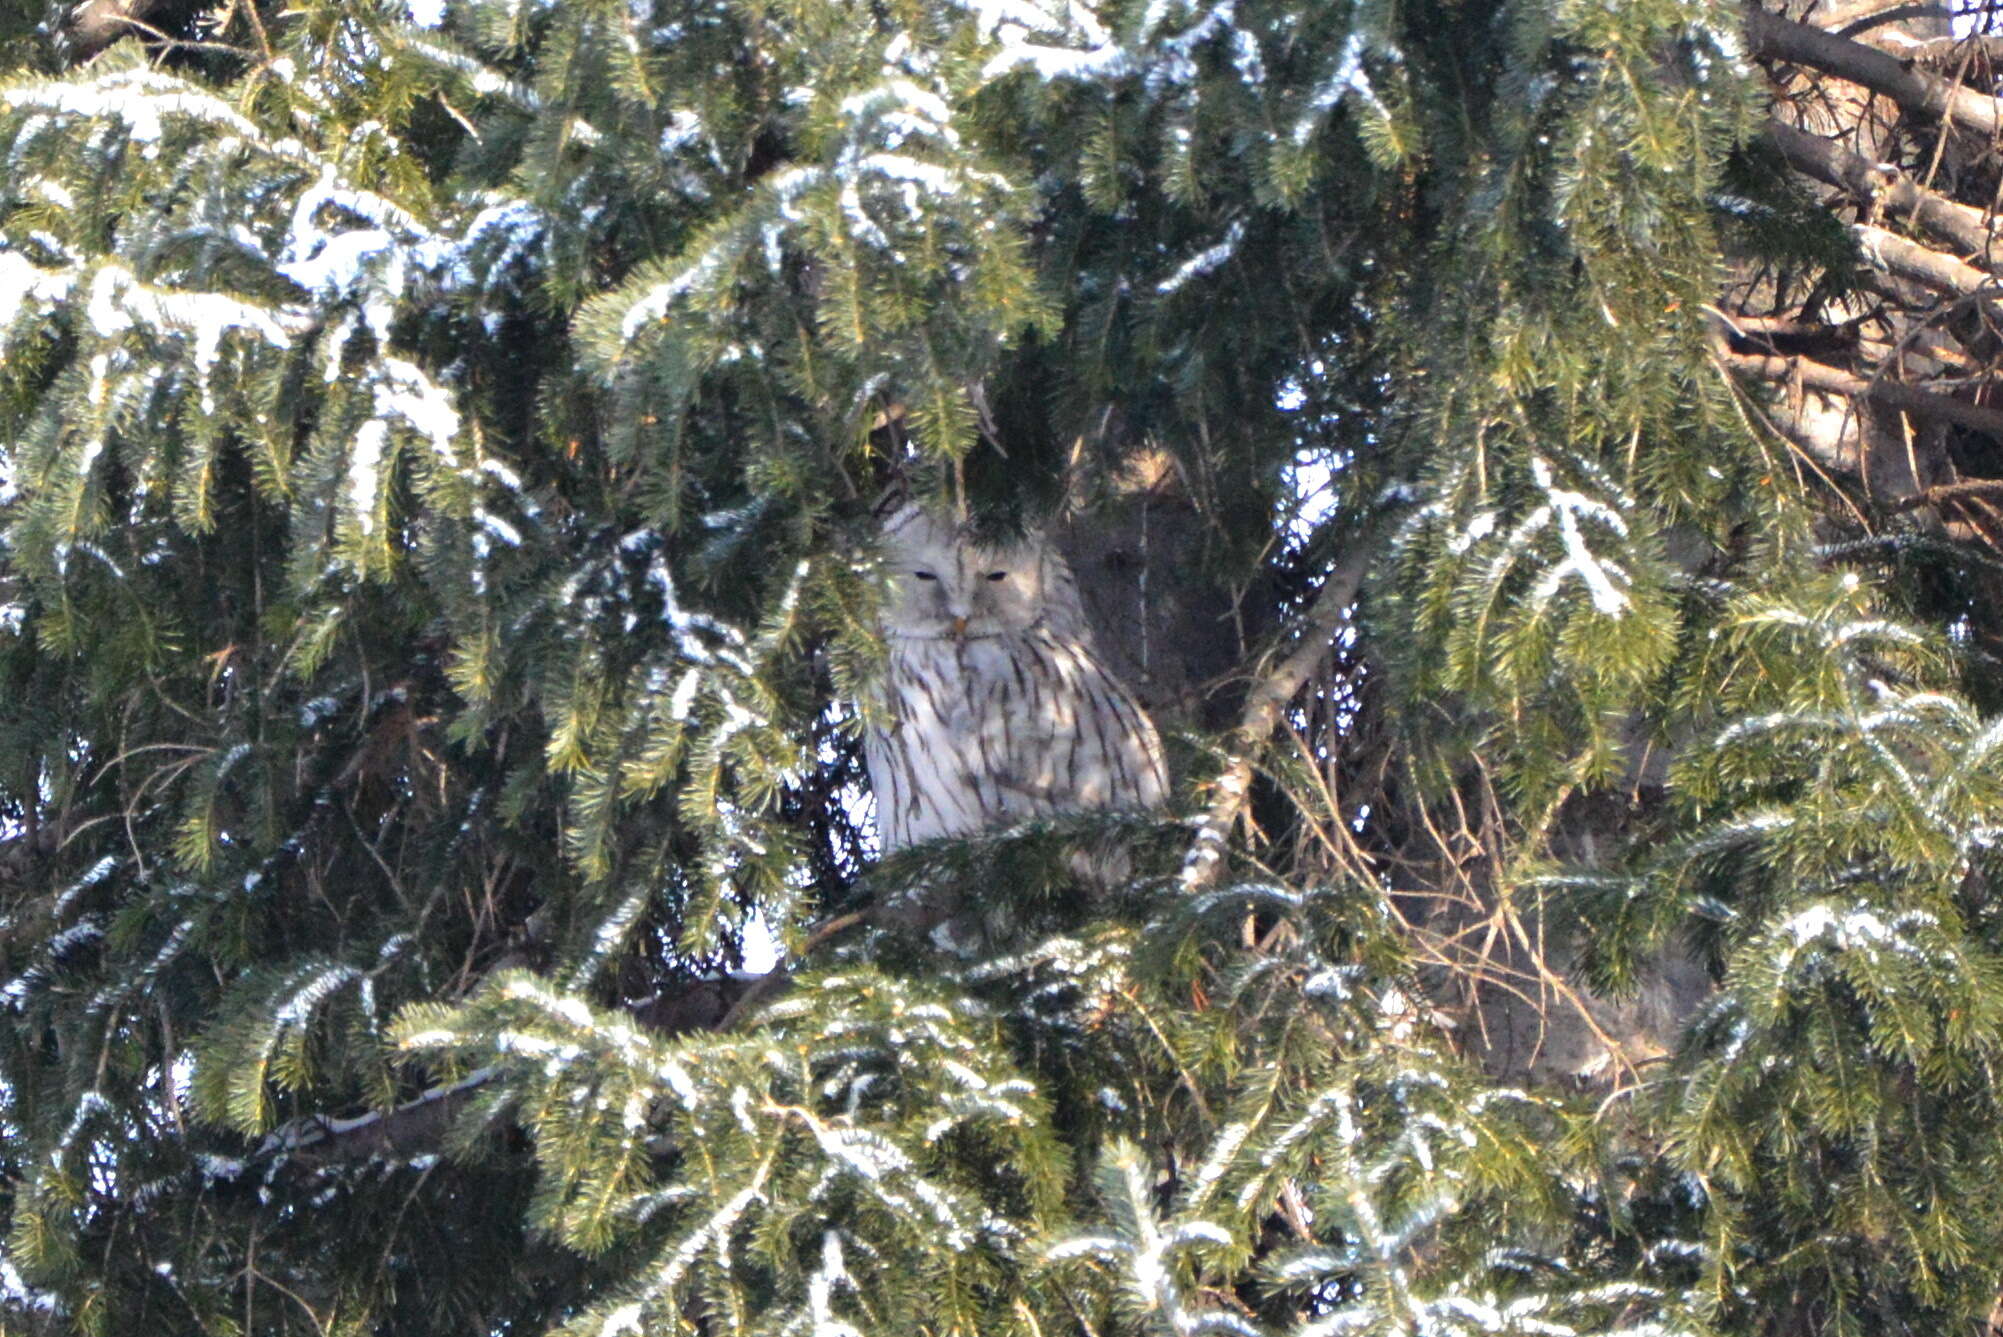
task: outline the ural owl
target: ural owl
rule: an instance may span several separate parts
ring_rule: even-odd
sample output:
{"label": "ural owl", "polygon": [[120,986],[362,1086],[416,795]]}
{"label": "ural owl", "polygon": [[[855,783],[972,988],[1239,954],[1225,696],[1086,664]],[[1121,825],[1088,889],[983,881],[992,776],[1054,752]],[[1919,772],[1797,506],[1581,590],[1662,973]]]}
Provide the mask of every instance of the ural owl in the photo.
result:
{"label": "ural owl", "polygon": [[1006,547],[978,547],[963,532],[908,504],[889,515],[882,533],[890,596],[882,618],[889,663],[882,691],[883,719],[865,734],[865,760],[877,798],[879,826],[886,854],[920,841],[1061,813],[1157,807],[1167,796],[1167,773],[1155,728],[1131,693],[1108,672],[1095,653],[1073,576],[1061,555],[1037,537]]}

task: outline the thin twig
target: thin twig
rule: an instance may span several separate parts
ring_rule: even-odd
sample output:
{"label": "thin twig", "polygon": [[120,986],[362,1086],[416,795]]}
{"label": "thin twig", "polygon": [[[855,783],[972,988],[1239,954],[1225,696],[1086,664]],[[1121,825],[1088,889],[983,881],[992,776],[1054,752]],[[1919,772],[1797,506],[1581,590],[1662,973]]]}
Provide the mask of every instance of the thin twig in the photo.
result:
{"label": "thin twig", "polygon": [[1184,858],[1180,879],[1185,891],[1196,891],[1213,884],[1226,868],[1225,847],[1247,804],[1255,765],[1293,698],[1329,653],[1339,630],[1347,623],[1363,577],[1374,552],[1375,525],[1366,526],[1325,579],[1308,612],[1296,647],[1253,687],[1238,724],[1225,741],[1226,764],[1211,786],[1209,803],[1195,821],[1195,835]]}

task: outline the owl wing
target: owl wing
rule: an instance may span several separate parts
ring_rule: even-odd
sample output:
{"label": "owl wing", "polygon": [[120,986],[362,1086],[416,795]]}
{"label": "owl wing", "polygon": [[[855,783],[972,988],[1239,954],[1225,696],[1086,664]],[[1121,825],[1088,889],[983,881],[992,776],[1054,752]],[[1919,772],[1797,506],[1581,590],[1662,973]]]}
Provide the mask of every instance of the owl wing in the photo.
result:
{"label": "owl wing", "polygon": [[865,731],[864,758],[877,799],[879,830],[886,854],[923,840],[970,833],[1010,819],[1001,786],[1005,762],[994,750],[991,730],[985,726],[992,689],[967,661],[966,647],[942,641],[914,638],[893,643],[879,700],[884,724]]}
{"label": "owl wing", "polygon": [[1168,798],[1167,771],[1158,735],[1138,701],[1083,642],[1045,629],[1020,637],[1007,637],[1015,660],[999,695],[1005,698],[989,722],[996,736],[995,747],[1005,757],[1004,786],[1012,818],[1094,810],[1156,808]]}
{"label": "owl wing", "polygon": [[884,723],[864,735],[865,761],[877,796],[879,828],[886,854],[917,842],[1068,812],[1157,808],[1168,798],[1167,773],[1158,737],[1140,704],[1082,641],[1043,629],[1030,634],[954,642],[914,638],[896,643],[889,657],[881,704]]}

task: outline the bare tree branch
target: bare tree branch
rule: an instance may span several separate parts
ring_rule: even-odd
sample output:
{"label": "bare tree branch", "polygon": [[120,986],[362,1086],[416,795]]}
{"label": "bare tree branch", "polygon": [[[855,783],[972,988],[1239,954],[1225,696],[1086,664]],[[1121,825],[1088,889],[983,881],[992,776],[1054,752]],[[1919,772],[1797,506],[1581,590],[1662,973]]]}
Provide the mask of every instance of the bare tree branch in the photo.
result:
{"label": "bare tree branch", "polygon": [[1876,402],[1921,417],[1953,423],[2003,441],[2003,412],[1895,381],[1882,379],[1869,380],[1806,358],[1745,354],[1721,350],[1719,356],[1729,368],[1744,376],[1772,382],[1791,383],[1826,392],[1868,397]]}
{"label": "bare tree branch", "polygon": [[125,36],[147,30],[149,17],[162,6],[165,0],[84,0],[71,10],[64,27],[64,33],[78,59],[88,59]]}
{"label": "bare tree branch", "polygon": [[1932,486],[1900,501],[1893,506],[1893,511],[1906,511],[1926,507],[1941,507],[1958,501],[2003,495],[2003,480],[1991,479],[1979,479]]}
{"label": "bare tree branch", "polygon": [[1791,167],[1809,177],[1852,194],[1862,202],[1880,204],[1887,214],[1911,218],[1927,231],[1954,245],[1966,256],[1987,258],[1996,238],[1980,210],[1950,201],[1925,189],[1891,165],[1874,163],[1816,134],[1777,122],[1768,125],[1767,136]]}
{"label": "bare tree branch", "polygon": [[1804,65],[1833,74],[1892,99],[1907,110],[1935,119],[1945,119],[1990,138],[2003,128],[2003,113],[1995,97],[1985,95],[1875,48],[1751,6],[1745,11],[1748,46],[1754,57]]}
{"label": "bare tree branch", "polygon": [[1945,36],[1922,39],[1901,38],[1896,54],[1899,59],[1939,64],[1958,60],[1973,50],[1992,62],[2003,60],[2003,38],[1996,35],[1971,34],[1966,36]]}
{"label": "bare tree branch", "polygon": [[1875,28],[1922,19],[1950,20],[1953,12],[1938,4],[1915,3],[1899,5],[1857,18],[1835,29],[1837,36],[1853,38]]}
{"label": "bare tree branch", "polygon": [[1948,6],[1936,3],[1899,3],[1895,0],[1860,0],[1860,2],[1822,7],[1811,6],[1806,17],[1822,28],[1834,30],[1846,37],[1873,26],[1916,19],[1931,18],[1952,19],[1954,11]]}
{"label": "bare tree branch", "polygon": [[1374,547],[1367,539],[1377,528],[1367,525],[1327,577],[1309,609],[1298,644],[1251,690],[1237,726],[1225,739],[1226,765],[1211,786],[1209,803],[1195,821],[1196,834],[1184,858],[1179,880],[1186,891],[1196,891],[1213,884],[1225,869],[1225,847],[1249,796],[1255,763],[1280,722],[1287,705],[1328,655],[1337,632],[1347,621]]}
{"label": "bare tree branch", "polygon": [[1852,230],[1866,259],[1893,275],[1911,280],[1938,291],[1959,296],[1998,291],[1994,279],[1984,271],[1954,257],[1933,250],[1891,231],[1869,224],[1855,224]]}

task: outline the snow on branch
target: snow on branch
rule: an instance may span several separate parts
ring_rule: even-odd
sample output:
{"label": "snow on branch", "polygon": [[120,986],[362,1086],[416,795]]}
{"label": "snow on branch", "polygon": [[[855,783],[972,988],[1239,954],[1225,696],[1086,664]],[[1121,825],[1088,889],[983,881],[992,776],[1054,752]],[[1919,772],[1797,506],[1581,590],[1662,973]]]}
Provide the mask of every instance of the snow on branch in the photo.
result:
{"label": "snow on branch", "polygon": [[1211,273],[1231,259],[1244,233],[1243,220],[1234,220],[1218,242],[1186,260],[1170,277],[1157,285],[1157,292],[1162,295],[1170,295],[1178,291],[1190,280]]}
{"label": "snow on branch", "polygon": [[407,41],[402,49],[462,76],[476,95],[499,97],[510,102],[522,111],[539,115],[543,109],[542,99],[531,87],[507,76],[462,52],[455,51],[428,41],[412,39]]}
{"label": "snow on branch", "polygon": [[1305,112],[1296,122],[1292,134],[1296,145],[1305,145],[1329,114],[1351,93],[1361,96],[1379,115],[1388,116],[1388,111],[1372,85],[1363,64],[1368,48],[1362,33],[1354,33],[1346,42],[1336,68],[1311,97]]}
{"label": "snow on branch", "polygon": [[895,74],[845,97],[836,108],[843,123],[831,161],[793,164],[762,179],[755,201],[741,214],[713,226],[682,254],[644,269],[637,281],[595,304],[585,323],[614,345],[630,345],[727,282],[754,248],[763,249],[768,269],[777,274],[787,240],[814,224],[845,234],[857,248],[903,264],[910,237],[930,235],[945,225],[985,230],[1019,193],[1013,181],[968,159],[943,92]]}
{"label": "snow on branch", "polygon": [[50,270],[34,265],[18,252],[0,249],[0,347],[4,347],[4,333],[17,321],[30,302],[43,307],[53,307],[67,299],[78,281],[77,270]]}
{"label": "snow on branch", "polygon": [[1536,510],[1524,523],[1524,530],[1537,529],[1555,517],[1566,557],[1546,573],[1531,596],[1540,604],[1552,598],[1567,578],[1576,576],[1588,590],[1595,608],[1603,616],[1616,617],[1627,609],[1630,601],[1621,586],[1630,582],[1622,567],[1596,556],[1587,544],[1581,521],[1594,522],[1625,540],[1628,525],[1616,510],[1579,492],[1557,487],[1547,461],[1536,457],[1530,462],[1533,478],[1549,499],[1547,505]]}
{"label": "snow on branch", "polygon": [[261,131],[226,103],[191,83],[147,69],[113,71],[89,80],[39,81],[0,89],[0,106],[10,111],[34,111],[52,115],[115,119],[124,122],[129,139],[143,146],[144,157],[155,157],[167,123],[172,120],[195,121],[232,132],[247,141],[262,141]]}
{"label": "snow on branch", "polygon": [[144,283],[121,263],[105,262],[92,278],[86,315],[94,331],[107,339],[137,328],[182,332],[192,336],[198,366],[205,368],[214,362],[224,335],[234,330],[253,334],[272,347],[285,348],[304,325],[301,313],[261,307],[224,293],[178,289]]}
{"label": "snow on branch", "polygon": [[[973,14],[980,34],[1000,42],[1003,48],[983,69],[983,79],[994,79],[1018,69],[1030,69],[1046,81],[1067,78],[1114,78],[1128,71],[1130,57],[1083,4],[1073,1],[1062,6],[1034,3],[1030,0],[972,0],[960,6]],[[1086,49],[1051,44],[1068,40],[1085,43]],[[1029,41],[1032,36],[1051,40]]]}

